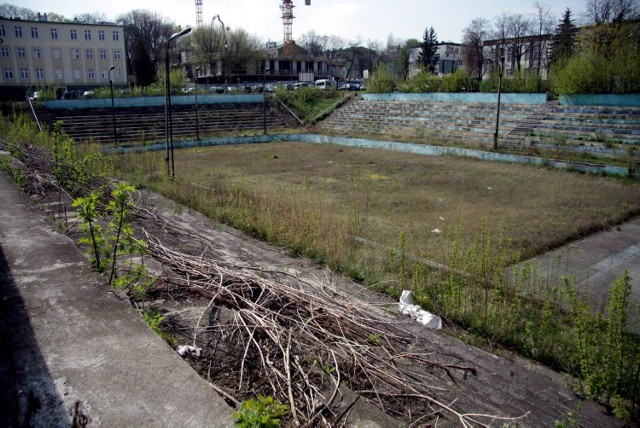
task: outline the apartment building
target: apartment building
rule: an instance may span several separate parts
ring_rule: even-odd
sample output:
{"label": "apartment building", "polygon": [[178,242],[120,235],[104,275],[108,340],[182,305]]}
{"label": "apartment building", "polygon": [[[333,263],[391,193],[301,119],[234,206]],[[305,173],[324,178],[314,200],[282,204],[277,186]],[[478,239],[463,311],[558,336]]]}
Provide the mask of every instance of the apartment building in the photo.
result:
{"label": "apartment building", "polygon": [[[462,52],[462,45],[457,43],[447,42],[442,42],[437,44],[436,56],[437,54],[438,59],[435,71],[438,75],[442,76],[453,73],[459,68],[464,68]],[[422,66],[420,65],[421,47],[413,47],[409,53],[409,77],[414,77],[422,70]]]}
{"label": "apartment building", "polygon": [[[109,23],[87,24],[80,22],[48,22],[46,14],[33,21],[0,17],[0,93],[4,99],[20,92],[24,97],[24,91],[43,85],[51,85],[71,90],[84,90],[109,84],[110,73],[114,84],[123,85],[127,83],[124,30],[122,26]],[[114,69],[110,72],[112,65]]]}
{"label": "apartment building", "polygon": [[[518,70],[531,71],[538,71],[543,79],[547,79],[551,53],[553,34],[544,34],[542,35],[528,36],[517,38],[486,40],[483,44],[484,55],[495,63],[499,62],[501,57],[505,56],[504,71],[506,76],[514,75]],[[486,73],[483,79],[488,79],[490,75]]]}

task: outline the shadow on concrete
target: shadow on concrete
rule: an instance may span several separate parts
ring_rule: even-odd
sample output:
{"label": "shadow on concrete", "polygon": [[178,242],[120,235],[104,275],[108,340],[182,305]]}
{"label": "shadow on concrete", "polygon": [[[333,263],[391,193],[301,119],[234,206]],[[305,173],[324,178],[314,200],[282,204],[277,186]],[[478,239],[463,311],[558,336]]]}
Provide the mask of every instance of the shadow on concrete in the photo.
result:
{"label": "shadow on concrete", "polygon": [[0,427],[69,426],[70,422],[63,405],[62,400],[39,348],[24,301],[11,273],[1,245],[0,246]]}

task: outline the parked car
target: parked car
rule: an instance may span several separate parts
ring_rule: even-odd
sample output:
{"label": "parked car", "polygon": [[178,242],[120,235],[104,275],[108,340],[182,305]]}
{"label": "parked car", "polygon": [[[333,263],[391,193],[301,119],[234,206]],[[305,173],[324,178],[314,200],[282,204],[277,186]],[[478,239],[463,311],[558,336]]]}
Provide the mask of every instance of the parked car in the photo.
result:
{"label": "parked car", "polygon": [[94,96],[94,92],[89,90],[90,91],[84,91],[82,95],[83,98],[93,98]]}
{"label": "parked car", "polygon": [[293,89],[296,90],[307,87],[308,87],[312,86],[307,82],[298,82],[293,85]]}
{"label": "parked car", "polygon": [[364,86],[361,82],[357,81],[349,81],[342,84],[338,87],[338,90],[342,90],[357,91],[364,90]]}
{"label": "parked car", "polygon": [[333,83],[331,80],[327,79],[321,79],[315,81],[315,87],[321,89],[325,90],[329,90],[333,87]]}
{"label": "parked car", "polygon": [[211,86],[209,90],[210,92],[220,94],[224,93],[224,87],[218,86]]}

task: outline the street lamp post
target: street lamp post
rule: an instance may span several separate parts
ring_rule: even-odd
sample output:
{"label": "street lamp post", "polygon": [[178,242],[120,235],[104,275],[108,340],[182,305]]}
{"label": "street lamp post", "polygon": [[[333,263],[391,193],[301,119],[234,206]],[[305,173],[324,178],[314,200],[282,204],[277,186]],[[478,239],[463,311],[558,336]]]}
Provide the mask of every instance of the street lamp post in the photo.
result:
{"label": "street lamp post", "polygon": [[114,95],[113,82],[111,77],[111,73],[115,68],[115,66],[111,66],[108,72],[109,82],[110,86],[111,98],[112,112],[113,128],[114,138],[116,146],[118,145],[118,138],[116,124],[115,110],[114,99]]}
{"label": "street lamp post", "polygon": [[495,64],[498,68],[498,78],[497,99],[496,122],[493,143],[493,149],[496,150],[498,149],[499,125],[500,112],[501,96],[501,86],[504,68],[505,57],[501,56],[499,63],[489,58],[485,58]]}
{"label": "street lamp post", "polygon": [[196,67],[195,71],[196,75],[194,80],[195,88],[195,105],[196,115],[195,117],[196,121],[195,126],[196,124],[196,139],[200,141],[199,132],[199,120],[198,99],[198,85],[197,80],[198,74],[200,70],[200,67]]}
{"label": "street lamp post", "polygon": [[228,62],[228,45],[226,33],[226,28],[218,13],[212,17],[212,25],[217,18],[222,27],[224,43],[225,53],[225,57],[223,61],[222,67],[222,71],[224,83],[224,92],[227,93],[228,91],[227,77],[225,73],[225,65],[227,65],[227,69],[229,64],[225,64]]}
{"label": "street lamp post", "polygon": [[165,126],[166,148],[167,152],[165,160],[167,164],[167,174],[174,178],[175,176],[173,145],[171,114],[171,96],[169,70],[169,52],[170,42],[190,32],[192,28],[188,27],[181,31],[173,34],[166,40],[165,47]]}
{"label": "street lamp post", "polygon": [[265,91],[265,85],[266,73],[270,71],[270,67],[266,67],[266,59],[264,62],[263,79],[262,84],[263,106],[263,133],[267,135],[267,97]]}

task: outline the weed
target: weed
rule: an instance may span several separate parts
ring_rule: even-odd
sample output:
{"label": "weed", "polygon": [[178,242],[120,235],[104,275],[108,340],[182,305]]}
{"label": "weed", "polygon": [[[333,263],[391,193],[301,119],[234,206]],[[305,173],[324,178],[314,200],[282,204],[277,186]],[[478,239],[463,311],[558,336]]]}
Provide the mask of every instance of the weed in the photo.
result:
{"label": "weed", "polygon": [[175,344],[176,338],[172,335],[162,330],[162,324],[164,320],[164,316],[160,312],[156,311],[147,311],[143,309],[139,309],[139,312],[144,319],[151,328],[155,332],[164,340],[171,344]]}
{"label": "weed", "polygon": [[236,424],[241,428],[275,428],[280,426],[282,417],[289,413],[289,408],[271,396],[265,396],[259,395],[257,399],[250,399],[243,402],[234,414]]}

